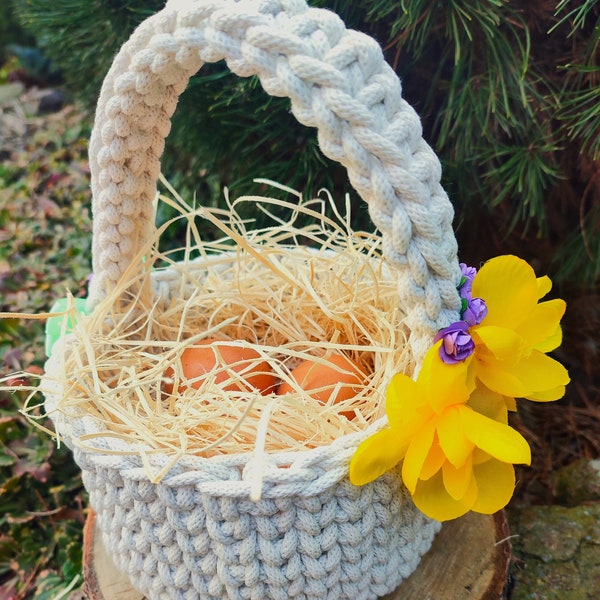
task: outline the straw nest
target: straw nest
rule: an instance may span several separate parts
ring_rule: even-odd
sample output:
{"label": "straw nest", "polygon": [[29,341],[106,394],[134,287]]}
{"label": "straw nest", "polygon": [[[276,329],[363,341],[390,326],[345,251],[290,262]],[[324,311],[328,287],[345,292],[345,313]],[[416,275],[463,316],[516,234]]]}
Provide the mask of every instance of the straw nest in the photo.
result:
{"label": "straw nest", "polygon": [[[413,371],[403,313],[398,304],[396,277],[381,255],[381,243],[378,235],[355,232],[349,227],[349,217],[338,214],[329,197],[308,201],[286,202],[269,198],[245,197],[229,203],[227,210],[188,207],[170,188],[172,198],[160,197],[179,213],[146,244],[119,286],[86,317],[71,311],[74,328],[57,350],[61,355],[60,387],[63,395],[57,409],[66,414],[90,414],[102,422],[109,434],[166,453],[210,456],[259,450],[269,452],[307,449],[328,444],[342,435],[362,430],[384,414],[385,389],[394,373]],[[349,357],[361,369],[360,384],[353,380],[351,397],[340,401],[344,386],[339,382],[322,387],[329,400],[317,399],[313,389],[308,393],[289,373],[305,360],[330,367],[332,354]],[[221,341],[216,356],[221,357],[223,347],[253,349],[257,359],[220,365],[199,380],[189,381],[180,361],[186,349],[214,339]],[[291,210],[293,216],[285,223],[273,217],[273,226],[252,230],[252,224],[239,216],[239,206],[247,203],[269,215],[278,206]],[[186,245],[178,251],[159,251],[159,237],[166,228],[183,220],[186,225]],[[254,371],[268,374],[274,382],[267,390],[257,390],[248,384]],[[205,240],[207,225],[223,234],[219,239]],[[300,214],[311,218],[310,226],[296,226]],[[287,381],[289,393],[277,393]]]}

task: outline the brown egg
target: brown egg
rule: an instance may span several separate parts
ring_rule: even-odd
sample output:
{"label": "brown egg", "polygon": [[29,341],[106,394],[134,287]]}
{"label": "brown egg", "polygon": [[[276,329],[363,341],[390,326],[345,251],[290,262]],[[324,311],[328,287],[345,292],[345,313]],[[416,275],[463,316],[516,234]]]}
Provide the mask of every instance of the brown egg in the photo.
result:
{"label": "brown egg", "polygon": [[[209,338],[187,348],[181,355],[181,367],[182,377],[178,387],[179,393],[188,387],[199,389],[209,374],[213,377],[215,382],[227,391],[247,391],[256,390],[265,395],[275,390],[276,380],[268,361],[255,362],[261,355],[253,348],[243,347],[213,338]],[[173,369],[169,368],[165,374],[166,381],[163,389],[168,393],[172,393],[173,384],[168,381],[173,379]],[[240,380],[235,380],[226,370],[233,371],[240,374]]]}
{"label": "brown egg", "polygon": [[[301,362],[290,374],[291,378],[305,391],[312,397],[323,404],[327,404],[335,393],[334,403],[347,400],[357,395],[366,379],[366,375],[356,363],[344,355],[338,354],[328,356],[325,363],[308,360]],[[284,380],[277,390],[277,394],[282,395],[293,393],[296,388],[288,382]],[[354,411],[345,411],[340,413],[350,419],[355,417]]]}

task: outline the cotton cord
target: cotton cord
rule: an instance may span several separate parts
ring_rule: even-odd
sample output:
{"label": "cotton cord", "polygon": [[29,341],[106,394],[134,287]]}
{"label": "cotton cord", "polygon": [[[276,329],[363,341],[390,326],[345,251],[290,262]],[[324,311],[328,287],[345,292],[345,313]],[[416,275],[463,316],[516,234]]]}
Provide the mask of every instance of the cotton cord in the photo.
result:
{"label": "cotton cord", "polygon": [[[440,162],[423,139],[420,118],[402,98],[400,82],[383,57],[380,46],[368,36],[346,29],[338,15],[308,6],[304,0],[169,0],[163,10],[141,23],[118,54],[102,86],[90,147],[94,225],[92,282],[89,303],[92,309],[130,269],[145,267],[138,255],[154,228],[154,201],[164,145],[179,96],[203,63],[223,60],[240,78],[256,74],[268,95],[290,98],[292,111],[299,123],[316,128],[322,153],[346,167],[351,183],[369,207],[370,217],[382,233],[385,258],[399,273],[398,303],[407,314],[413,356],[419,365],[437,330],[457,319],[461,304],[456,288],[460,278],[451,204],[440,184]],[[47,409],[62,440],[72,448],[104,538],[116,564],[148,599],[371,600],[391,592],[415,570],[440,526],[417,511],[397,473],[389,473],[361,488],[348,482],[348,463],[358,444],[386,424],[382,419],[363,432],[342,437],[330,445],[303,452],[278,453],[262,457],[260,500],[253,501],[256,465],[249,453],[205,458],[183,455],[176,460],[142,447],[136,449],[107,432],[91,416],[60,413],[62,342],[47,363],[43,384]],[[168,294],[168,285],[158,281],[154,293]],[[163,475],[158,484],[148,477],[149,468]]]}
{"label": "cotton cord", "polygon": [[[260,466],[262,482],[261,498],[256,501],[250,499],[255,482],[255,466],[249,453],[211,457],[183,456],[174,463],[165,455],[148,453],[144,464],[141,446],[137,455],[127,443],[110,436],[98,421],[86,415],[66,415],[60,412],[61,387],[52,375],[60,369],[61,348],[48,359],[44,381],[47,409],[63,442],[72,449],[106,546],[110,550],[115,564],[149,600],[224,600],[246,598],[265,600],[293,599],[312,600],[372,600],[395,590],[417,567],[441,526],[416,509],[397,472],[391,472],[364,486],[352,486],[347,477],[349,460],[358,444],[381,427],[381,422],[358,434],[347,435],[326,446],[303,452],[282,452],[264,456]],[[167,467],[168,473],[157,484],[148,479],[148,465],[157,473]]]}
{"label": "cotton cord", "polygon": [[303,0],[188,0],[169,0],[164,10],[143,22],[120,51],[102,86],[90,148],[94,222],[93,261],[94,274],[89,305],[93,306],[119,280],[148,236],[153,225],[153,204],[160,167],[159,161],[177,102],[190,77],[205,63],[225,59],[230,69],[239,76],[257,75],[268,95],[290,98],[293,115],[304,125],[317,128],[321,152],[346,167],[352,185],[368,204],[371,218],[382,233],[386,259],[400,272],[399,301],[408,314],[414,357],[420,362],[437,330],[455,320],[461,304],[456,289],[460,277],[456,242],[452,228],[453,209],[440,183],[441,171],[439,160],[423,139],[420,119],[402,97],[399,79],[384,59],[379,45],[367,35],[346,29],[339,17],[332,12],[308,7]]}

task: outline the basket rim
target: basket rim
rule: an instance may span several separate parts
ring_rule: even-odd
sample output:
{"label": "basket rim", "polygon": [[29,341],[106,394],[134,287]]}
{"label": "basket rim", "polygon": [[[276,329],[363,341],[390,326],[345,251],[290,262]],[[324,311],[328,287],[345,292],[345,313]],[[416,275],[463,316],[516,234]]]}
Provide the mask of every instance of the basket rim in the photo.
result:
{"label": "basket rim", "polygon": [[[173,466],[174,456],[188,470],[204,469],[208,463],[237,469],[242,468],[252,459],[252,454],[247,451],[222,453],[209,457],[158,449],[139,441],[120,439],[119,434],[113,433],[94,417],[84,412],[83,408],[75,406],[65,408],[61,407],[62,389],[61,383],[55,375],[62,369],[61,361],[70,344],[78,341],[76,334],[71,332],[56,341],[46,362],[45,373],[39,388],[46,397],[46,413],[54,421],[58,436],[65,438],[68,445],[90,455],[101,456],[99,464],[104,464],[107,456],[117,453],[122,454],[127,465],[134,463],[139,466],[146,464],[151,471],[161,471],[168,465]],[[305,450],[264,450],[259,453],[265,457],[271,468],[286,470],[293,464],[303,469],[336,456],[342,457],[346,464],[360,443],[387,425],[387,418],[385,414],[375,419],[360,431],[350,431],[335,439]],[[175,288],[182,277],[178,265],[183,263],[178,262],[163,266],[149,273],[151,284],[158,289],[162,279],[175,280]],[[194,258],[191,262],[203,270],[204,266],[216,263],[215,269],[219,271],[224,257],[233,262],[239,258],[239,251],[232,250]],[[295,246],[291,249],[303,251],[309,257],[325,253],[333,257],[337,252],[328,248],[317,248],[306,245]],[[391,284],[397,276],[396,272],[387,265],[386,259],[382,255],[379,266],[390,278]],[[377,393],[383,394],[388,382],[382,381]],[[373,261],[373,256],[369,256],[369,261]],[[88,438],[83,443],[81,437]]]}
{"label": "basket rim", "polygon": [[295,478],[313,482],[316,474],[326,482],[321,491],[327,488],[333,481],[347,480],[349,461],[360,443],[387,425],[387,416],[382,416],[361,431],[347,433],[326,444],[302,451],[294,450],[263,451],[257,454],[245,451],[205,457],[187,453],[171,453],[115,436],[95,417],[74,408],[67,410],[60,407],[62,388],[59,381],[51,375],[59,366],[62,347],[73,334],[69,334],[56,343],[51,355],[46,362],[45,373],[39,385],[45,396],[45,415],[53,421],[57,439],[64,442],[74,453],[79,463],[82,458],[98,469],[129,473],[134,480],[145,479],[153,483],[170,485],[181,480],[186,483],[190,474],[203,474],[199,477],[213,495],[218,495],[226,491],[219,487],[225,480],[230,482],[229,494],[247,496],[257,484],[255,465],[260,464],[259,479],[261,486],[262,497],[269,497],[270,493],[265,493],[265,487],[285,485]]}

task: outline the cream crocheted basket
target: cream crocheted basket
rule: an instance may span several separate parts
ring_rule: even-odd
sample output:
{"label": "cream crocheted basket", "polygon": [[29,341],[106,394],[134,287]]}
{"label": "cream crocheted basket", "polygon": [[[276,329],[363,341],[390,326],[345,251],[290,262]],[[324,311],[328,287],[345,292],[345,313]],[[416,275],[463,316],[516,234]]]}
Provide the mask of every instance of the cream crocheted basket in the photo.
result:
{"label": "cream crocheted basket", "polygon": [[[94,220],[93,243],[93,278],[89,303],[96,306],[131,266],[140,244],[151,236],[160,157],[179,96],[203,63],[224,60],[238,77],[257,75],[267,94],[290,98],[292,112],[301,124],[317,128],[321,152],[345,166],[352,184],[369,207],[370,216],[381,233],[385,260],[398,274],[398,301],[406,315],[414,361],[419,364],[438,330],[457,320],[461,304],[456,290],[460,277],[451,205],[440,184],[441,167],[432,149],[423,140],[419,117],[401,97],[401,85],[373,38],[348,29],[333,12],[308,7],[304,0],[169,0],[164,9],[141,24],[118,54],[102,86],[90,148]],[[46,409],[79,464],[105,543],[117,567],[128,574],[133,585],[150,599],[256,599],[367,600],[390,593],[415,570],[440,526],[417,511],[397,474],[389,473],[362,487],[353,486],[348,479],[348,463],[360,442],[387,423],[382,417],[365,432],[348,434],[329,445],[302,452],[271,454],[263,468],[260,500],[251,500],[252,456],[248,453],[203,458],[187,455],[171,467],[159,483],[151,483],[139,452],[126,441],[104,434],[102,425],[90,415],[58,410],[63,391],[60,386],[61,351],[58,343],[45,369]],[[155,453],[146,458],[157,471],[169,464],[171,458]],[[87,435],[87,445],[77,442]]]}

